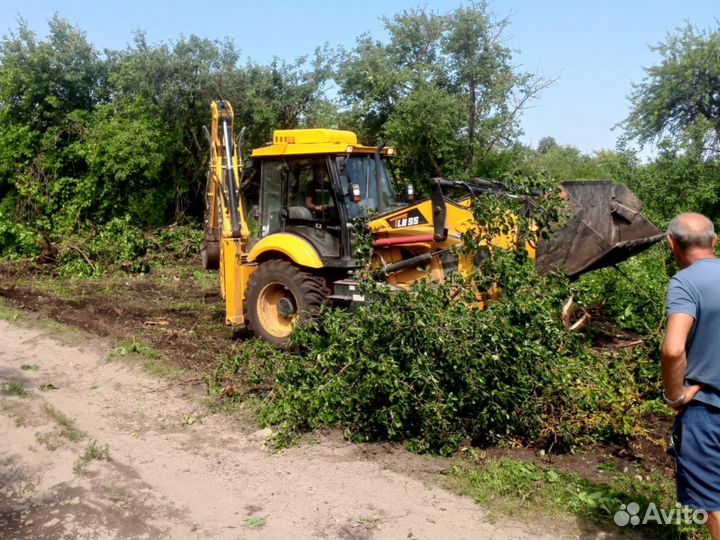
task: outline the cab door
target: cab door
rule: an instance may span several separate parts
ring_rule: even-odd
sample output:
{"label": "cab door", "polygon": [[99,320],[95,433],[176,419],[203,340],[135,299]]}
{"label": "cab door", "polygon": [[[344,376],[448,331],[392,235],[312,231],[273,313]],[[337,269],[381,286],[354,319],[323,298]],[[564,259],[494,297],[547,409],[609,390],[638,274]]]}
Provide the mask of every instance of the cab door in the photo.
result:
{"label": "cab door", "polygon": [[341,217],[329,168],[327,156],[305,156],[273,160],[263,160],[261,167],[261,194],[260,198],[261,216],[260,237],[279,232],[292,232],[308,240],[318,251],[322,258],[332,259],[339,258],[341,254]]}

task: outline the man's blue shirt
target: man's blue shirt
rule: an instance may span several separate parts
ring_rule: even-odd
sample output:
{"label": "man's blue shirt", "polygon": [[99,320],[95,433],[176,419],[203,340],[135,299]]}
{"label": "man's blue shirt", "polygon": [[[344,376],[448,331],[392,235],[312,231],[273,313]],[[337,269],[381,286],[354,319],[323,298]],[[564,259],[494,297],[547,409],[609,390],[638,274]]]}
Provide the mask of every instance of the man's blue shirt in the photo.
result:
{"label": "man's blue shirt", "polygon": [[695,400],[720,408],[720,259],[701,259],[676,274],[670,281],[667,298],[667,315],[682,313],[692,316],[695,321],[687,342],[687,358],[688,364],[685,380],[686,384],[704,384],[703,389],[696,395]]}

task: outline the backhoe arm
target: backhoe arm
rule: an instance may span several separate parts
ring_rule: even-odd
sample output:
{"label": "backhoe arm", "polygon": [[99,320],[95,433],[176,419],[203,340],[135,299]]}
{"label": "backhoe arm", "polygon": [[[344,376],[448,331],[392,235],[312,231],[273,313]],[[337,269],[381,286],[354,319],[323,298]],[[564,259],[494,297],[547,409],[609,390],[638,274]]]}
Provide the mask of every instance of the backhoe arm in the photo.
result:
{"label": "backhoe arm", "polygon": [[211,151],[208,178],[208,215],[206,227],[219,232],[218,266],[220,271],[221,291],[226,304],[226,324],[233,326],[245,325],[244,302],[249,277],[255,266],[246,264],[248,242],[250,234],[244,211],[240,189],[240,175],[241,165],[237,148],[233,135],[233,109],[227,101],[213,101],[211,105],[212,123],[210,134]]}
{"label": "backhoe arm", "polygon": [[232,107],[227,101],[212,101],[211,106],[212,113],[210,181],[208,195],[211,199],[211,208],[220,210],[211,213],[211,220],[213,215],[219,213],[216,219],[221,220],[222,228],[222,238],[240,238],[243,252],[249,237],[249,229],[245,218],[239,190],[241,165],[238,161],[238,152],[233,136],[233,125],[234,115]]}

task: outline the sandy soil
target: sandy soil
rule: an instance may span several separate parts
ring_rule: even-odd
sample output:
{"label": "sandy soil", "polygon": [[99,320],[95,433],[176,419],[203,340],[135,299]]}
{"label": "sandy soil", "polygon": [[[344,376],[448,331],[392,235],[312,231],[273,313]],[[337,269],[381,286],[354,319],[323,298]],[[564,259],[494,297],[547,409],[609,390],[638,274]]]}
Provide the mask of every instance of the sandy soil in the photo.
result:
{"label": "sandy soil", "polygon": [[[472,501],[432,486],[372,458],[362,446],[352,445],[332,436],[274,454],[265,447],[266,434],[224,414],[210,414],[196,396],[184,395],[184,388],[153,377],[125,361],[107,359],[111,348],[105,340],[87,337],[74,347],[58,342],[48,331],[0,321],[0,384],[17,380],[30,392],[27,397],[0,396],[0,538],[426,538],[550,538],[558,535],[536,525],[493,519]],[[94,441],[96,448],[107,448],[110,459],[84,462],[80,459]],[[429,458],[408,455],[407,459],[421,463]],[[83,438],[72,442],[75,428]],[[50,383],[55,389],[40,389]]]}

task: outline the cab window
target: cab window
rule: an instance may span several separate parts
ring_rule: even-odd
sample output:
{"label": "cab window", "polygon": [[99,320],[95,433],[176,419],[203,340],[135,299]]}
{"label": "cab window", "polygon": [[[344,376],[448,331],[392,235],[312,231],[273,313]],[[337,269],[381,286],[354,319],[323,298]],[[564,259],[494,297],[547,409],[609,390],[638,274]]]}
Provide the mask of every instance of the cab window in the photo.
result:
{"label": "cab window", "polygon": [[332,185],[325,157],[320,158],[302,158],[287,161],[288,168],[287,191],[287,222],[311,222],[326,224],[338,222],[339,218],[333,194]]}
{"label": "cab window", "polygon": [[262,162],[261,173],[261,221],[260,236],[264,236],[280,231],[281,225],[283,164],[281,160],[267,160]]}

